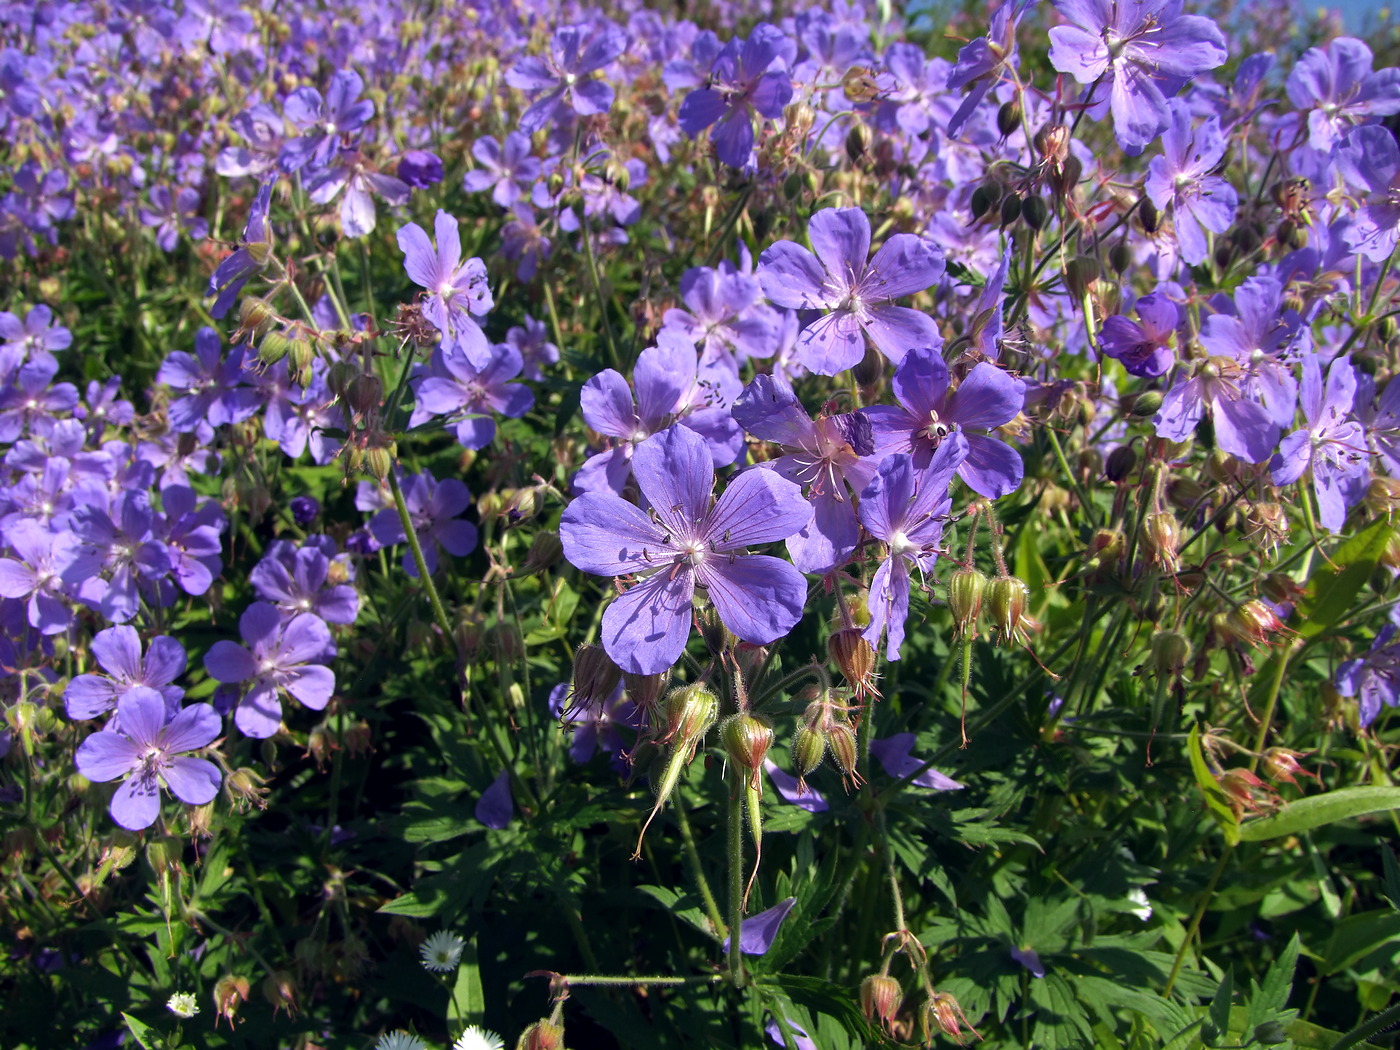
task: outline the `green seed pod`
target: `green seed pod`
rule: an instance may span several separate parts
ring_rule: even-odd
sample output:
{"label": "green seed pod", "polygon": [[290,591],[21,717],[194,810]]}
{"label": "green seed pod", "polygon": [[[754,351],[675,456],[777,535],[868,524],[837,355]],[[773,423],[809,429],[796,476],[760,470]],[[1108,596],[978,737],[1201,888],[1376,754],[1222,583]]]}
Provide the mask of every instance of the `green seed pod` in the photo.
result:
{"label": "green seed pod", "polygon": [[1132,251],[1125,242],[1121,241],[1110,248],[1108,256],[1109,263],[1114,272],[1120,275],[1124,273],[1132,262]]}
{"label": "green seed pod", "polygon": [[1019,627],[1026,618],[1026,610],[1029,600],[1029,589],[1027,584],[1019,578],[1010,576],[999,576],[988,581],[986,588],[986,607],[994,628],[998,631],[1003,641],[1015,637]]}
{"label": "green seed pod", "polygon": [[1004,138],[1010,135],[1020,126],[1022,117],[1022,108],[1018,99],[1014,99],[1002,104],[997,113],[996,122],[999,133]]}
{"label": "green seed pod", "polygon": [[795,201],[801,194],[806,186],[802,174],[794,171],[783,180],[783,191],[785,198],[789,201]]}
{"label": "green seed pod", "polygon": [[857,769],[857,744],[855,730],[845,721],[835,721],[828,727],[826,738],[835,762],[845,776],[859,782],[860,778]]}
{"label": "green seed pod", "polygon": [[1151,652],[1153,667],[1159,675],[1180,675],[1192,658],[1192,647],[1186,636],[1174,631],[1158,631],[1151,640]]}
{"label": "green seed pod", "polygon": [[738,713],[725,720],[720,729],[721,742],[731,762],[748,772],[755,775],[762,765],[774,738],[774,732],[770,723],[761,717],[746,713]]}
{"label": "green seed pod", "polygon": [[1009,194],[1001,200],[999,217],[1001,226],[1006,227],[1014,224],[1021,214],[1022,204],[1020,198],[1013,194]]}
{"label": "green seed pod", "polygon": [[718,711],[718,701],[715,695],[699,683],[673,689],[665,698],[665,710],[667,726],[667,736],[683,745],[694,743],[707,731],[714,722]]}
{"label": "green seed pod", "polygon": [[1111,482],[1120,483],[1130,477],[1136,467],[1138,456],[1135,448],[1131,443],[1117,446],[1107,457],[1104,474]]}
{"label": "green seed pod", "polygon": [[988,188],[988,184],[984,183],[976,188],[973,192],[970,199],[970,210],[974,220],[979,219],[989,211],[993,204],[997,202],[1000,197]]}
{"label": "green seed pod", "polygon": [[261,362],[269,367],[286,357],[292,347],[292,341],[282,332],[274,330],[266,333],[263,337],[259,345],[258,355]]}
{"label": "green seed pod", "polygon": [[1136,419],[1146,419],[1156,415],[1163,402],[1163,395],[1158,391],[1145,391],[1134,402],[1129,415]]}
{"label": "green seed pod", "polygon": [[869,132],[862,124],[856,124],[849,131],[845,141],[845,151],[852,162],[858,161],[866,152],[869,146],[870,138]]}
{"label": "green seed pod", "polygon": [[873,347],[868,346],[862,359],[851,371],[859,387],[869,387],[876,383],[884,374],[885,359],[881,353]]}

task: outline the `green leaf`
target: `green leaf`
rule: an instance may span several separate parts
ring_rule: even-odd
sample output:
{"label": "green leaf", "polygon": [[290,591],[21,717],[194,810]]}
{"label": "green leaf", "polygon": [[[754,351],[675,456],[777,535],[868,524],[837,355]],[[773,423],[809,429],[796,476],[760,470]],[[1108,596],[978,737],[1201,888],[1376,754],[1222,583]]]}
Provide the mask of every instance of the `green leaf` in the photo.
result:
{"label": "green leaf", "polygon": [[378,909],[379,913],[417,918],[427,918],[437,915],[444,902],[441,896],[431,899],[423,899],[413,892],[409,892],[385,904]]}
{"label": "green leaf", "polygon": [[708,937],[715,940],[719,939],[708,918],[698,903],[692,903],[695,899],[689,895],[685,897],[670,889],[653,885],[643,885],[636,888],[660,903],[664,909],[687,923]]}
{"label": "green leaf", "polygon": [[1250,1010],[1250,1027],[1269,1019],[1273,1020],[1286,1006],[1292,985],[1296,963],[1300,950],[1300,940],[1296,932],[1286,948],[1270,966],[1257,995],[1251,997]]}
{"label": "green leaf", "polygon": [[145,1050],[159,1050],[160,1033],[154,1029],[124,1012],[122,1016],[132,1034]]}
{"label": "green leaf", "polygon": [[448,1015],[458,1029],[469,1024],[479,1024],[484,1018],[486,1004],[481,980],[476,941],[474,937],[467,944],[462,954],[449,1004]]}
{"label": "green leaf", "polygon": [[1247,822],[1239,828],[1239,838],[1244,841],[1261,841],[1296,834],[1339,821],[1371,813],[1400,808],[1400,787],[1371,785],[1340,789],[1302,799],[1288,804],[1272,815]]}
{"label": "green leaf", "polygon": [[1383,846],[1382,847],[1384,890],[1385,895],[1395,909],[1400,912],[1400,866],[1397,862],[1393,851]]}
{"label": "green leaf", "polygon": [[1209,1016],[1211,1021],[1222,1036],[1229,1032],[1230,1010],[1233,997],[1233,968],[1227,968],[1214,997],[1209,1005]]}
{"label": "green leaf", "polygon": [[1190,762],[1196,781],[1204,796],[1209,810],[1221,828],[1227,843],[1233,846],[1242,839],[1239,819],[1215,776],[1207,764],[1200,742],[1200,726],[1192,726],[1188,738],[1188,751]]}
{"label": "green leaf", "polygon": [[1400,944],[1400,915],[1386,909],[1378,909],[1349,916],[1337,923],[1319,966],[1324,975],[1331,976],[1349,968],[1374,951],[1389,944]]}
{"label": "green leaf", "polygon": [[1304,638],[1313,637],[1335,626],[1346,617],[1359,593],[1369,580],[1394,533],[1394,527],[1383,521],[1378,521],[1342,544],[1328,559],[1332,566],[1314,573],[1298,606],[1300,617],[1299,635]]}

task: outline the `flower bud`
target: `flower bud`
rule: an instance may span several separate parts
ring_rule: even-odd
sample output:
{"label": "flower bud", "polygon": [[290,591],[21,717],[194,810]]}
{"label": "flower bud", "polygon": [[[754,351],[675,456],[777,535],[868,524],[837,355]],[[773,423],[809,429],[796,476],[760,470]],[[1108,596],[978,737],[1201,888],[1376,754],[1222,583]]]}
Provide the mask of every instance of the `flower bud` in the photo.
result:
{"label": "flower bud", "polygon": [[1132,263],[1132,252],[1125,241],[1119,241],[1109,249],[1108,258],[1110,266],[1116,274],[1122,275]]}
{"label": "flower bud", "polygon": [[923,1022],[925,1030],[931,1035],[933,1031],[941,1032],[960,1045],[965,1042],[961,1026],[965,1024],[971,1033],[976,1034],[955,998],[947,993],[935,992],[925,1004],[923,1011]]}
{"label": "flower bud", "polygon": [[562,1027],[544,1019],[530,1026],[520,1035],[515,1050],[562,1050],[564,1035]]}
{"label": "flower bud", "polygon": [[1370,481],[1363,499],[1367,508],[1375,514],[1391,514],[1400,509],[1400,481],[1389,478],[1376,476]]}
{"label": "flower bud", "polygon": [[1022,109],[1019,99],[1014,98],[1000,105],[996,117],[996,123],[999,134],[1004,138],[1010,135],[1020,126],[1022,117]]}
{"label": "flower bud", "polygon": [[379,377],[370,373],[362,373],[351,380],[346,389],[346,403],[354,414],[361,416],[379,408],[383,397],[383,385]]}
{"label": "flower bud", "polygon": [[547,531],[535,535],[523,566],[523,572],[528,575],[544,572],[557,564],[562,556],[562,542],[557,532]]}
{"label": "flower bud", "polygon": [[747,713],[738,713],[725,720],[720,729],[721,742],[729,758],[735,765],[751,774],[750,781],[757,782],[757,772],[761,767],[774,739],[774,732],[771,725],[766,719]]}
{"label": "flower bud", "polygon": [[1090,283],[1100,276],[1100,268],[1096,258],[1086,255],[1077,255],[1065,265],[1063,274],[1065,286],[1077,300],[1083,298]]}
{"label": "flower bud", "polygon": [[1159,675],[1179,676],[1191,659],[1192,649],[1190,642],[1184,635],[1174,631],[1158,631],[1151,640],[1151,651],[1153,667]]}
{"label": "flower bud", "polygon": [[624,672],[622,676],[627,696],[635,706],[644,711],[650,712],[655,709],[669,681],[669,673],[646,675]]}
{"label": "flower bud", "polygon": [[1043,160],[1052,165],[1060,165],[1069,157],[1070,128],[1060,123],[1046,123],[1033,136],[1033,144]]}
{"label": "flower bud", "polygon": [[1044,227],[1048,219],[1048,207],[1045,201],[1041,196],[1034,194],[1025,198],[1021,203],[1020,215],[1023,220],[1030,229],[1038,231]]}
{"label": "flower bud", "polygon": [[1256,646],[1265,645],[1274,640],[1275,636],[1286,629],[1283,623],[1269,606],[1256,598],[1246,602],[1227,613],[1221,626],[1222,630],[1231,640]]}
{"label": "flower bud", "polygon": [[860,1001],[862,1011],[867,1019],[873,1022],[878,1021],[888,1033],[899,1006],[902,996],[902,991],[897,980],[885,974],[872,974],[864,979],[860,987]]}
{"label": "flower bud", "polygon": [[970,210],[974,220],[979,219],[989,211],[1000,199],[1000,185],[989,180],[978,186],[972,193],[969,204]]}
{"label": "flower bud", "polygon": [[146,847],[146,859],[158,877],[181,871],[180,861],[183,851],[183,845],[180,840],[167,836],[152,837]]}
{"label": "flower bud", "polygon": [[959,568],[949,575],[947,601],[959,631],[966,631],[969,627],[974,626],[981,610],[989,579],[980,570]]}
{"label": "flower bud", "polygon": [[867,346],[865,353],[861,361],[853,367],[852,374],[858,385],[863,388],[871,387],[883,376],[885,359],[881,353],[872,346]]}
{"label": "flower bud", "polygon": [[291,1017],[295,1017],[298,1011],[296,982],[292,974],[286,971],[274,971],[265,978],[262,984],[262,992],[265,998],[274,1008],[274,1018],[281,1009],[285,1008]]}
{"label": "flower bud", "polygon": [[1302,767],[1298,760],[1306,754],[1282,747],[1272,747],[1265,751],[1262,760],[1262,767],[1266,775],[1272,780],[1280,780],[1296,785],[1296,775],[1311,777],[1321,783],[1320,777]]}
{"label": "flower bud", "polygon": [[1029,599],[1029,589],[1027,584],[1017,577],[999,576],[988,581],[986,588],[986,606],[994,629],[999,632],[1002,641],[1007,642],[1016,639],[1023,624],[1038,626],[1025,615]]}
{"label": "flower bud", "polygon": [[240,1006],[249,998],[250,985],[246,978],[228,973],[219,979],[213,990],[213,997],[216,1013],[216,1027],[219,1018],[226,1018],[232,1026]]}
{"label": "flower bud", "polygon": [[1155,234],[1159,227],[1160,217],[1157,208],[1149,198],[1143,198],[1138,206],[1137,213],[1144,232],[1150,235]]}
{"label": "flower bud", "polygon": [[387,447],[379,446],[370,448],[365,450],[363,465],[366,472],[381,481],[387,477],[393,465],[394,453]]}
{"label": "flower bud", "polygon": [[1118,446],[1111,451],[1106,460],[1104,473],[1109,480],[1115,483],[1120,483],[1126,480],[1136,468],[1138,455],[1134,445],[1130,444],[1124,444]]}
{"label": "flower bud", "polygon": [[832,634],[828,640],[829,655],[858,696],[879,695],[874,686],[876,658],[874,650],[858,629],[845,628]]}
{"label": "flower bud", "polygon": [[1015,193],[1008,194],[1002,199],[999,214],[1000,225],[1005,228],[1015,223],[1021,214],[1021,200]]}
{"label": "flower bud", "polygon": [[1146,516],[1140,529],[1140,539],[1154,564],[1169,572],[1175,572],[1179,567],[1178,549],[1180,540],[1178,526],[1174,515],[1168,512],[1156,512]]}
{"label": "flower bud", "polygon": [[826,749],[826,742],[824,736],[809,726],[804,725],[798,728],[794,738],[792,749],[794,764],[800,781],[810,774],[822,764]]}
{"label": "flower bud", "polygon": [[845,151],[852,162],[858,161],[865,153],[869,147],[870,139],[869,131],[861,124],[855,124],[848,133],[845,142]]}
{"label": "flower bud", "polygon": [[579,711],[601,712],[615,691],[621,679],[622,672],[600,646],[582,644],[576,651],[573,664],[572,686],[566,715]]}
{"label": "flower bud", "polygon": [[1137,397],[1133,404],[1129,414],[1133,419],[1145,419],[1156,415],[1160,409],[1164,399],[1161,391],[1146,391]]}
{"label": "flower bud", "polygon": [[718,709],[718,701],[715,695],[699,683],[673,689],[665,698],[665,711],[667,728],[666,739],[677,741],[680,747],[699,740],[715,721]]}
{"label": "flower bud", "polygon": [[857,770],[857,744],[855,731],[847,722],[839,720],[834,722],[827,728],[826,741],[835,762],[842,772],[843,776],[858,785],[862,780]]}

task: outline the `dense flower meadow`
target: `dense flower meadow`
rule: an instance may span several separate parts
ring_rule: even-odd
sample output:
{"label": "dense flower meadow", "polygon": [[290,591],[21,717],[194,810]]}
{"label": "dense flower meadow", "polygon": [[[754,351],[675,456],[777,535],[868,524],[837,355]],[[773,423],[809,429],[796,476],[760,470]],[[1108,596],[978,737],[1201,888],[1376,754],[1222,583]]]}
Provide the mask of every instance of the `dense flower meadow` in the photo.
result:
{"label": "dense flower meadow", "polygon": [[1007,0],[990,10],[866,4],[418,3],[240,4],[237,0],[28,0],[0,5],[0,917],[0,1045],[30,1048],[846,1048],[952,1045],[1112,1049],[1396,1046],[1400,961],[1400,636],[1400,32],[1381,26],[1362,39],[1277,4],[1188,9],[1178,0]]}

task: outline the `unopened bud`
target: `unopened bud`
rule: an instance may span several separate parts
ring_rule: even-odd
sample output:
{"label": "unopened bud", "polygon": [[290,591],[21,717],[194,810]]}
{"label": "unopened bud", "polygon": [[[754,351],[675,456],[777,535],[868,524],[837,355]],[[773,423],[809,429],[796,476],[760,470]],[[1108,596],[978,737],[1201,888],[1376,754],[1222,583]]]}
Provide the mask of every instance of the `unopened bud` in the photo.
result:
{"label": "unopened bud", "polygon": [[348,385],[345,399],[348,406],[356,415],[362,416],[371,411],[379,408],[383,395],[383,385],[378,376],[368,373],[362,373],[354,378]]}
{"label": "unopened bud", "polygon": [[1296,776],[1311,777],[1320,783],[1320,779],[1316,774],[1304,769],[1298,760],[1305,757],[1304,753],[1281,747],[1272,747],[1265,751],[1262,761],[1262,767],[1266,776],[1273,780],[1280,780],[1296,785]]}
{"label": "unopened bud", "polygon": [[1156,415],[1160,409],[1164,399],[1162,393],[1158,391],[1146,391],[1137,397],[1132,406],[1130,416],[1136,419],[1145,419]]}
{"label": "unopened bud", "polygon": [[522,1033],[518,1040],[516,1050],[562,1050],[564,1035],[563,1028],[544,1019],[530,1026]]}
{"label": "unopened bud", "polygon": [[1064,283],[1076,300],[1084,298],[1090,283],[1098,278],[1100,271],[1099,263],[1093,256],[1079,255],[1070,260],[1064,267]]}
{"label": "unopened bud", "polygon": [[250,988],[248,980],[240,976],[228,974],[219,979],[213,990],[213,997],[216,1013],[216,1026],[219,1018],[226,1018],[232,1026],[241,1005],[248,999]]}
{"label": "unopened bud", "polygon": [[699,740],[714,722],[718,709],[718,701],[715,695],[699,683],[673,689],[667,696],[665,702],[665,711],[667,727],[667,739],[677,740],[679,745],[689,744]]}
{"label": "unopened bud", "polygon": [[826,749],[826,740],[821,734],[807,725],[798,728],[794,740],[792,749],[794,765],[800,779],[809,775],[822,763]]}
{"label": "unopened bud", "polygon": [[1023,220],[1030,229],[1038,231],[1045,226],[1049,215],[1048,206],[1041,196],[1034,194],[1025,198],[1021,203],[1020,215]]}
{"label": "unopened bud", "polygon": [[1023,622],[1028,620],[1026,613],[1029,600],[1029,589],[1027,584],[1017,577],[999,576],[989,580],[986,586],[986,607],[994,629],[999,632],[1002,641],[1009,641],[1016,638]]}
{"label": "unopened bud", "polygon": [[845,628],[832,634],[828,640],[828,652],[849,684],[860,696],[868,693],[879,696],[874,687],[876,656],[874,650],[857,628]]}
{"label": "unopened bud", "polygon": [[949,608],[960,631],[965,631],[974,624],[980,613],[989,581],[985,574],[975,569],[959,568],[949,575],[947,599]]}
{"label": "unopened bud", "polygon": [[1122,275],[1132,263],[1132,253],[1126,242],[1120,241],[1111,247],[1108,254],[1108,258],[1110,266],[1116,274]]}
{"label": "unopened bud", "polygon": [[1001,201],[999,216],[1001,226],[1006,227],[1014,224],[1021,214],[1021,199],[1014,194],[1007,194]]}
{"label": "unopened bud", "polygon": [[180,861],[183,850],[181,841],[168,836],[159,836],[151,839],[146,846],[146,859],[157,876],[164,876],[172,872],[180,870]]}
{"label": "unopened bud", "polygon": [[1004,138],[1010,135],[1020,126],[1022,117],[1022,108],[1018,99],[1014,98],[1000,105],[996,117],[996,123],[999,134]]}
{"label": "unopened bud", "polygon": [[1136,467],[1138,456],[1135,448],[1131,443],[1116,446],[1106,459],[1104,474],[1109,480],[1116,483],[1120,483],[1126,480],[1133,472]]}
{"label": "unopened bud", "polygon": [[720,729],[721,742],[730,760],[738,767],[752,774],[751,780],[756,780],[757,772],[762,766],[774,738],[772,726],[764,718],[746,713],[738,713],[725,720]]}
{"label": "unopened bud", "polygon": [[1256,646],[1269,644],[1282,631],[1286,629],[1283,623],[1269,606],[1256,598],[1240,605],[1226,614],[1222,627],[1225,634],[1235,641]]}
{"label": "unopened bud", "polygon": [[1155,565],[1170,572],[1175,572],[1179,567],[1178,550],[1180,539],[1178,525],[1174,516],[1168,512],[1156,512],[1146,516],[1140,529],[1140,539]]}
{"label": "unopened bud", "polygon": [[535,534],[522,570],[527,574],[537,574],[546,571],[558,563],[562,555],[562,544],[559,533],[548,531]]}
{"label": "unopened bud", "polygon": [[852,374],[858,385],[864,388],[868,388],[877,382],[884,373],[885,357],[872,346],[867,346],[864,356],[852,369]]}
{"label": "unopened bud", "polygon": [[895,1017],[902,997],[902,991],[897,980],[885,974],[872,974],[864,979],[860,987],[860,1000],[862,1011],[868,1020],[880,1023],[888,1032]]}
{"label": "unopened bud", "polygon": [[659,674],[643,675],[628,672],[624,672],[622,677],[628,698],[637,708],[649,712],[656,708],[669,682],[669,673],[664,672]]}
{"label": "unopened bud", "polygon": [[1367,508],[1377,515],[1393,513],[1400,509],[1400,481],[1391,478],[1376,476],[1368,484],[1363,501]]}
{"label": "unopened bud", "polygon": [[969,204],[971,213],[974,220],[979,219],[989,211],[1000,199],[1000,186],[993,182],[987,182],[978,186],[972,193]]}
{"label": "unopened bud", "polygon": [[359,368],[351,362],[345,361],[335,361],[327,370],[326,377],[327,387],[334,396],[343,400],[347,398],[350,385],[361,373]]}
{"label": "unopened bud", "polygon": [[785,198],[789,201],[795,201],[801,194],[805,185],[802,175],[798,172],[793,172],[784,179],[783,186],[783,191]]}
{"label": "unopened bud", "polygon": [[964,1042],[962,1026],[967,1026],[968,1030],[976,1034],[955,998],[947,993],[935,992],[924,1006],[923,1023],[930,1035],[935,1031],[942,1033],[960,1045]]}
{"label": "unopened bud", "polygon": [[855,124],[848,133],[845,142],[845,151],[852,162],[857,161],[864,155],[869,146],[870,138],[869,131],[861,124]]}
{"label": "unopened bud", "polygon": [[290,1016],[294,1017],[298,1014],[297,989],[294,977],[288,971],[274,971],[265,978],[262,984],[262,992],[265,998],[274,1008],[274,1018],[282,1008],[287,1010]]}
{"label": "unopened bud", "polygon": [[1158,631],[1151,640],[1151,651],[1153,666],[1158,674],[1165,675],[1179,676],[1191,659],[1192,649],[1190,642],[1184,635],[1174,631]]}
{"label": "unopened bud", "polygon": [[393,465],[393,452],[387,447],[380,446],[371,448],[365,450],[363,465],[366,472],[381,481],[387,477]]}
{"label": "unopened bud", "polygon": [[834,761],[845,777],[858,784],[861,779],[857,771],[857,741],[854,729],[846,721],[835,721],[827,729],[826,740]]}
{"label": "unopened bud", "polygon": [[1144,197],[1138,207],[1138,216],[1143,229],[1149,235],[1155,234],[1159,227],[1160,218],[1158,210],[1151,200]]}
{"label": "unopened bud", "polygon": [[1033,144],[1044,161],[1052,165],[1059,165],[1069,157],[1070,129],[1062,123],[1046,123],[1033,136]]}

